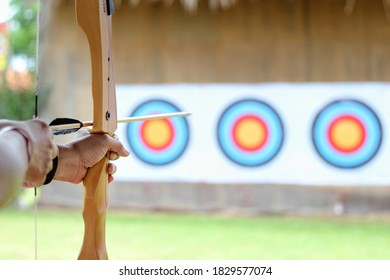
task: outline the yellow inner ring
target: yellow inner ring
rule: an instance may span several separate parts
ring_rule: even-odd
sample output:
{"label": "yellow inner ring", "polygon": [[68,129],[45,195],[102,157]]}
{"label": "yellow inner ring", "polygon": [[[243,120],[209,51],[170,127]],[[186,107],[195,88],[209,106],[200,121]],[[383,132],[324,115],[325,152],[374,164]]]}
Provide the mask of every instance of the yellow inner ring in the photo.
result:
{"label": "yellow inner ring", "polygon": [[251,118],[246,118],[239,121],[236,126],[235,131],[235,137],[237,144],[241,147],[245,149],[252,150],[259,148],[263,145],[267,137],[267,132],[265,127],[263,123],[255,119]]}
{"label": "yellow inner ring", "polygon": [[172,129],[167,120],[153,120],[145,121],[143,129],[143,133],[145,142],[151,147],[155,149],[161,149],[165,147],[171,142],[172,136]]}
{"label": "yellow inner ring", "polygon": [[352,151],[358,148],[362,143],[364,139],[364,130],[360,124],[356,120],[349,118],[344,118],[346,119],[341,119],[334,123],[330,132],[330,138],[335,147],[343,151]]}

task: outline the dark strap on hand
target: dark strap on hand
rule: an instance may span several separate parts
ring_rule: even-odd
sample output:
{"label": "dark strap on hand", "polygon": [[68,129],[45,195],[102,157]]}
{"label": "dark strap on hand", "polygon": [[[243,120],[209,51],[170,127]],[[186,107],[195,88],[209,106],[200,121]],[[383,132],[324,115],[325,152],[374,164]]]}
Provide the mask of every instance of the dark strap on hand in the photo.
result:
{"label": "dark strap on hand", "polygon": [[51,171],[47,174],[44,184],[45,185],[49,184],[53,179],[55,175],[57,169],[58,163],[58,156],[53,159],[53,167]]}

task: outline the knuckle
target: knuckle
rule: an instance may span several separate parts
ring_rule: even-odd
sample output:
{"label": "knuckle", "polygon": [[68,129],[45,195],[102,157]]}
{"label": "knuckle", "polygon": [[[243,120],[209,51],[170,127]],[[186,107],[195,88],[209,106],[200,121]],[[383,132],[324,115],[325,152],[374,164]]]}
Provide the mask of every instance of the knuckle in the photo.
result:
{"label": "knuckle", "polygon": [[49,125],[45,122],[42,120],[38,119],[35,119],[31,121],[33,122],[39,126],[44,129],[49,129]]}

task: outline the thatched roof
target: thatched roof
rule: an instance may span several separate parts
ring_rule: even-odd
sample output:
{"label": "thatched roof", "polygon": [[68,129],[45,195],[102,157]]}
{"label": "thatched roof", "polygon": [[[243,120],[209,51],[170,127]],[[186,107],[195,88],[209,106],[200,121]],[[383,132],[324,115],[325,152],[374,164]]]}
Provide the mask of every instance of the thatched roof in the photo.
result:
{"label": "thatched roof", "polygon": [[[208,0],[209,6],[212,10],[223,9],[229,8],[240,0]],[[188,11],[192,12],[196,11],[198,4],[201,0],[178,0],[184,7]],[[176,0],[113,0],[119,4],[127,1],[131,5],[138,5],[141,1],[158,2],[163,2],[169,5],[173,3]],[[345,4],[344,10],[346,14],[351,14],[353,11],[355,6],[356,0],[344,0]],[[390,19],[390,0],[382,0],[383,4],[386,14],[387,18]],[[294,2],[294,0],[285,0],[289,2]],[[257,0],[248,0],[251,1],[259,1]]]}
{"label": "thatched roof", "polygon": [[[124,4],[128,3],[129,5],[136,6],[142,2],[140,1],[144,1],[152,3],[155,2],[162,2],[168,6],[172,4],[175,1],[179,1],[187,11],[192,12],[196,12],[199,2],[204,0],[114,0],[116,8]],[[215,10],[222,9],[226,9],[243,0],[207,0],[209,5],[210,9]],[[363,1],[365,0],[340,0],[345,2],[344,11],[346,14],[350,14],[353,12],[356,2],[357,1]],[[384,9],[386,16],[390,21],[390,0],[382,0]],[[52,3],[64,1],[65,0],[50,0],[49,3]],[[284,0],[290,2],[294,2],[294,0]],[[246,0],[249,1],[260,1],[258,0]]]}
{"label": "thatched roof", "polygon": [[[346,3],[345,4],[344,10],[346,14],[350,14],[352,13],[355,6],[356,0],[345,0]],[[390,0],[382,0],[383,4],[383,5],[387,19],[390,20]]]}
{"label": "thatched roof", "polygon": [[[141,3],[141,1],[152,3],[162,2],[168,6],[172,4],[172,3],[176,1],[180,1],[180,2],[187,11],[193,12],[197,10],[198,5],[201,0],[113,0],[115,4],[115,7],[119,7],[122,5],[127,3],[132,6],[136,6]],[[240,0],[207,0],[210,8],[214,10],[221,9],[225,9],[230,7]],[[55,5],[67,0],[42,0],[47,2],[45,4]],[[248,0],[251,1],[258,1],[256,0]],[[285,0],[288,1],[294,1],[292,0]]]}
{"label": "thatched roof", "polygon": [[[237,2],[239,1],[237,0],[208,0],[210,8],[214,10],[221,8],[224,9],[228,8]],[[191,12],[196,11],[198,4],[199,0],[179,0],[186,10]],[[147,0],[150,2],[164,2],[169,5],[173,3],[176,0]],[[141,1],[142,0],[127,0],[131,5],[138,5]],[[119,2],[122,2],[127,1],[126,0],[119,0]]]}

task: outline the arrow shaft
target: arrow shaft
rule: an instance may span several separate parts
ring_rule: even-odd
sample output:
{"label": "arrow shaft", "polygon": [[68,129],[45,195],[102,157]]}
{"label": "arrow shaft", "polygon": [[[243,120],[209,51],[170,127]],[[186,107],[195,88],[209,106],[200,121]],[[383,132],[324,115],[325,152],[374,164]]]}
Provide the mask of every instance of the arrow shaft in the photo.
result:
{"label": "arrow shaft", "polygon": [[[142,121],[149,120],[163,119],[167,118],[178,117],[183,117],[191,115],[191,113],[187,112],[175,112],[175,113],[153,114],[154,115],[138,116],[119,119],[118,119],[117,123],[125,123]],[[83,127],[88,127],[93,126],[93,121],[86,121],[81,124],[77,123],[66,124],[56,125],[52,125],[50,126],[51,130],[59,131],[71,129],[79,129]]]}

